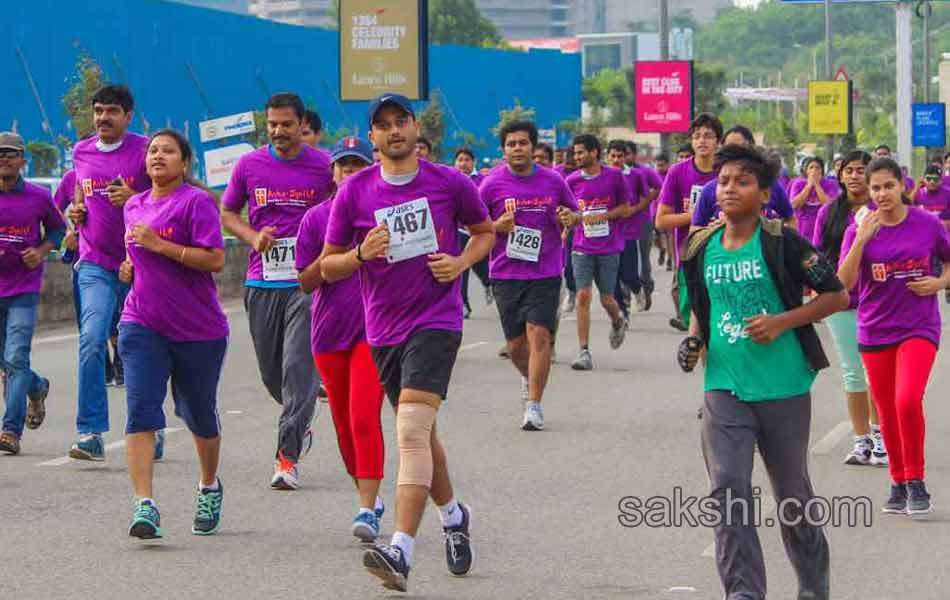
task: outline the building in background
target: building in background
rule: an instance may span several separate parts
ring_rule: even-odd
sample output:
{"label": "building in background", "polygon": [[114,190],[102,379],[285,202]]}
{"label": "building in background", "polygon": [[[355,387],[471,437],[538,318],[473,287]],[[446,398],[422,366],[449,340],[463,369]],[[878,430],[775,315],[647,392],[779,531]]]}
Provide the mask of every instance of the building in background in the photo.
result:
{"label": "building in background", "polygon": [[321,27],[326,27],[332,24],[330,9],[333,0],[248,0],[248,13],[261,18],[288,24]]}
{"label": "building in background", "polygon": [[239,14],[248,14],[248,4],[250,0],[172,0],[177,2],[189,5]]}

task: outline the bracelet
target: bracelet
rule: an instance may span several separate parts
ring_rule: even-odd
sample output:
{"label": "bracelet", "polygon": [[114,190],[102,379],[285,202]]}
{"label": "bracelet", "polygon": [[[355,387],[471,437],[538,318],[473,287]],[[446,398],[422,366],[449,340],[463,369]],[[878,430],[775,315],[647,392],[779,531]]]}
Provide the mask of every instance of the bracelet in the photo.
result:
{"label": "bracelet", "polygon": [[187,249],[188,249],[187,246],[183,246],[181,254],[179,260],[180,263],[184,264],[184,260]]}
{"label": "bracelet", "polygon": [[356,257],[358,261],[358,262],[363,263],[365,262],[361,255],[361,243],[356,245]]}

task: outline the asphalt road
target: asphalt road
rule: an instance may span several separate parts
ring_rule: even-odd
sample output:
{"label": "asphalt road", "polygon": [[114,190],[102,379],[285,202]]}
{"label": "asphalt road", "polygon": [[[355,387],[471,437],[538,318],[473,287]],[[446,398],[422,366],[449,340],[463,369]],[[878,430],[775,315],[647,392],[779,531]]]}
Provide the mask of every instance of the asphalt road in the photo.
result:
{"label": "asphalt road", "polygon": [[[675,367],[674,351],[682,335],[669,328],[668,286],[660,285],[653,311],[634,315],[625,345],[618,351],[608,349],[606,317],[597,308],[592,341],[596,370],[586,373],[571,372],[568,363],[577,347],[573,318],[568,314],[558,338],[558,357],[544,403],[547,429],[534,434],[520,431],[520,383],[511,365],[495,356],[503,338],[495,309],[479,301],[466,330],[448,401],[438,418],[458,498],[472,505],[476,564],[468,578],[452,578],[446,570],[437,512],[429,508],[423,521],[407,597],[439,599],[721,598],[711,547],[712,531],[703,527],[622,527],[618,518],[621,497],[671,496],[678,487],[686,497],[709,492],[699,446],[701,374],[686,376]],[[123,462],[124,389],[109,389],[112,426],[105,463],[81,463],[62,458],[74,438],[77,340],[73,328],[39,333],[34,346],[34,367],[53,381],[46,424],[25,436],[20,457],[0,457],[0,592],[8,599],[112,598],[362,598],[389,595],[361,567],[361,549],[348,532],[356,507],[355,493],[343,469],[326,405],[316,420],[316,445],[302,467],[302,490],[278,493],[269,489],[278,410],[260,383],[243,312],[231,306],[232,338],[219,395],[224,435],[222,477],[226,487],[221,533],[205,539],[190,535],[197,475],[193,446],[182,424],[171,416],[165,462],[156,468],[156,492],[166,534],[163,544],[141,545],[126,536],[133,501]],[[872,525],[828,527],[832,556],[832,598],[840,599],[949,598],[947,560],[950,549],[950,457],[947,450],[950,414],[945,398],[950,360],[941,352],[928,391],[928,484],[935,498],[936,512],[924,521],[878,514],[889,486],[887,470],[840,464],[851,443],[838,368],[821,373],[814,388],[811,469],[816,491],[823,496],[866,496],[873,502]],[[785,557],[777,526],[759,530],[768,564],[770,598],[795,598],[795,576]],[[391,509],[383,519],[383,535],[392,534],[392,499],[396,468],[392,413],[384,406],[383,419],[388,451],[383,494]],[[754,468],[766,511],[774,503],[760,462]],[[472,297],[481,299],[479,284],[472,278]],[[834,349],[821,329],[834,363]]]}

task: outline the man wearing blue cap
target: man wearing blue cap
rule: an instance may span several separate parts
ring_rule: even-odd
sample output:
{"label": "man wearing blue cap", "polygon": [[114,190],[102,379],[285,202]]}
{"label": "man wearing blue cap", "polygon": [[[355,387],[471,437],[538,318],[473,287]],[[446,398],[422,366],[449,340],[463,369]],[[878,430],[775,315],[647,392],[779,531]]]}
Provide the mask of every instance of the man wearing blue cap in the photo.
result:
{"label": "man wearing blue cap", "polygon": [[[359,272],[365,311],[366,336],[385,391],[397,408],[396,427],[400,461],[396,497],[395,531],[390,544],[378,543],[364,554],[363,565],[389,589],[406,591],[415,538],[429,496],[438,507],[445,540],[446,558],[450,572],[457,577],[468,573],[473,563],[469,538],[472,510],[455,498],[448,472],[446,454],[436,430],[436,413],[445,399],[462,336],[462,306],[459,275],[489,253],[495,238],[492,223],[471,179],[454,168],[419,159],[415,151],[420,129],[408,98],[386,93],[369,104],[370,139],[380,152],[380,164],[354,174],[342,185],[333,201],[321,263],[321,277],[331,282],[343,280]],[[465,225],[472,235],[465,247],[461,249],[457,229]]]}

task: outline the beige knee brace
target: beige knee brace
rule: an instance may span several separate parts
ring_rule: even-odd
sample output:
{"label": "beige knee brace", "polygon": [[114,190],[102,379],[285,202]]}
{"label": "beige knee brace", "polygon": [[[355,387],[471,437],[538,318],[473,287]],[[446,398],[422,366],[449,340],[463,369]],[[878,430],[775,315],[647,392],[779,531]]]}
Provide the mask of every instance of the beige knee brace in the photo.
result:
{"label": "beige knee brace", "polygon": [[433,458],[431,446],[431,435],[437,412],[434,407],[421,403],[404,403],[399,405],[396,420],[396,427],[400,456],[400,462],[397,485],[418,485],[431,488],[433,473]]}

